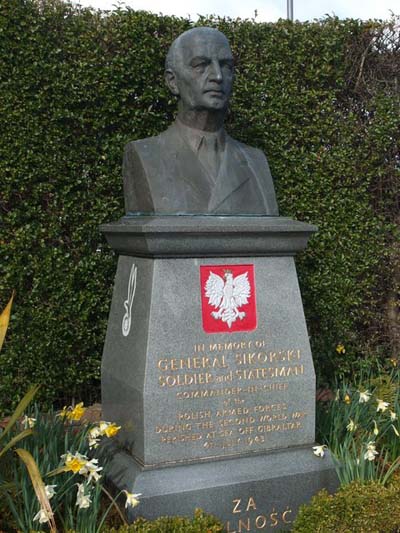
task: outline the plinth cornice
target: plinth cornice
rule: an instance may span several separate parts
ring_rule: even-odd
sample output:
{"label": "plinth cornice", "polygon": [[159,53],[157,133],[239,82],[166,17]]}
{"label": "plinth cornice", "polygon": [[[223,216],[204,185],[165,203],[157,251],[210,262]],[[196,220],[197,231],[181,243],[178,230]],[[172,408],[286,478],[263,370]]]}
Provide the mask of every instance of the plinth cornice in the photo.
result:
{"label": "plinth cornice", "polygon": [[143,257],[164,258],[178,257],[291,256],[305,249],[310,236],[318,230],[316,226],[284,217],[258,216],[228,216],[192,215],[150,216],[126,215],[118,221],[101,225],[100,228],[112,249],[119,254]]}

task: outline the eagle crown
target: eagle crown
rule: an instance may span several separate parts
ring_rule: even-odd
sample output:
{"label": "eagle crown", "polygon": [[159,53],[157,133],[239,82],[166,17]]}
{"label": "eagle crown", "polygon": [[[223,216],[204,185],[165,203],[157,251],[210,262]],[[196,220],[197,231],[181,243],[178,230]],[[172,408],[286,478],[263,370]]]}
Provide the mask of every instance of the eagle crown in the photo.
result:
{"label": "eagle crown", "polygon": [[227,280],[232,279],[233,275],[232,276],[232,271],[230,270],[224,270],[224,276],[225,280]]}

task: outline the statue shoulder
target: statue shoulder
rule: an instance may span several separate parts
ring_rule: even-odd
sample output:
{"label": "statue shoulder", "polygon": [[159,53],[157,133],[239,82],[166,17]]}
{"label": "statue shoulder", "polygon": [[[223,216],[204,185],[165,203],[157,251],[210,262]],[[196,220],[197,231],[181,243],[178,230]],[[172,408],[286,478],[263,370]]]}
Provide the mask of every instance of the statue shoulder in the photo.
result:
{"label": "statue shoulder", "polygon": [[154,150],[160,143],[160,139],[162,134],[159,135],[131,141],[126,144],[124,151],[128,153],[136,153],[140,155],[148,153]]}
{"label": "statue shoulder", "polygon": [[263,151],[260,149],[243,143],[234,139],[230,138],[230,140],[235,146],[235,150],[241,154],[242,158],[244,158],[252,171],[254,178],[258,184],[259,189],[265,198],[265,204],[268,206],[267,213],[278,217],[278,207],[276,201],[274,186],[272,177],[267,158]]}
{"label": "statue shoulder", "polygon": [[171,139],[170,128],[167,129],[159,134],[159,135],[131,141],[125,145],[124,154],[124,159],[131,162],[135,167],[139,163],[149,168],[159,164],[162,160],[170,154],[173,146],[173,140]]}
{"label": "statue shoulder", "polygon": [[139,211],[150,212],[154,211],[152,187],[152,176],[157,174],[157,165],[160,161],[160,140],[162,134],[155,136],[131,141],[126,144],[124,148],[123,165],[123,174],[125,205],[126,213]]}
{"label": "statue shoulder", "polygon": [[260,149],[253,146],[248,145],[240,141],[229,136],[230,141],[234,143],[239,150],[248,158],[258,161],[264,165],[267,160],[265,153]]}

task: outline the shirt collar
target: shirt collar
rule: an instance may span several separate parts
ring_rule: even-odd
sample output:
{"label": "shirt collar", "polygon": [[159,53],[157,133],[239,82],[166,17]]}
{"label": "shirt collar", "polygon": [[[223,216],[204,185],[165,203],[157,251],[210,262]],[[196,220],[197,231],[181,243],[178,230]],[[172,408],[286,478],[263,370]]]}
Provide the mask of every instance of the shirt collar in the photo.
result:
{"label": "shirt collar", "polygon": [[211,143],[215,139],[217,143],[218,150],[223,151],[225,146],[226,134],[224,128],[220,128],[217,132],[210,132],[192,128],[184,124],[178,119],[176,119],[176,124],[182,136],[186,141],[195,153],[198,153],[203,141],[204,140]]}

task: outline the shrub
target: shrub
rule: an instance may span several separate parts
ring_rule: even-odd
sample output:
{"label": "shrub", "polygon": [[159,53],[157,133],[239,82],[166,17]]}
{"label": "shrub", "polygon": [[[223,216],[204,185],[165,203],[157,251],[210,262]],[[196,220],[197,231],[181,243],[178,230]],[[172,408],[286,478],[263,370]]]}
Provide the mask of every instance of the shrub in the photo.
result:
{"label": "shrub", "polygon": [[220,522],[215,518],[204,513],[200,510],[196,510],[193,519],[181,517],[162,517],[156,520],[151,521],[140,518],[129,526],[123,526],[117,529],[113,528],[104,532],[111,533],[223,533],[223,528]]}
{"label": "shrub", "polygon": [[322,491],[314,497],[309,505],[302,506],[294,523],[293,533],[395,533],[400,531],[400,508],[398,504],[400,492],[400,484],[398,476],[393,483],[386,487],[374,482],[363,484],[359,482],[354,482],[339,489],[335,495],[329,495],[326,491]]}
{"label": "shrub", "polygon": [[[215,518],[206,514],[200,510],[196,510],[193,518],[175,517],[164,517],[154,520],[146,520],[142,518],[137,519],[134,523],[128,526],[113,527],[111,528],[105,526],[101,533],[222,533],[225,531],[219,521]],[[69,530],[65,533],[78,533],[73,530]]]}

